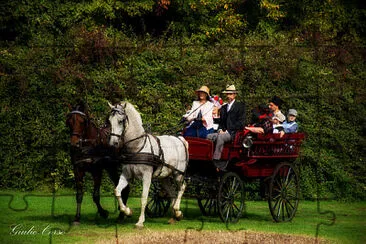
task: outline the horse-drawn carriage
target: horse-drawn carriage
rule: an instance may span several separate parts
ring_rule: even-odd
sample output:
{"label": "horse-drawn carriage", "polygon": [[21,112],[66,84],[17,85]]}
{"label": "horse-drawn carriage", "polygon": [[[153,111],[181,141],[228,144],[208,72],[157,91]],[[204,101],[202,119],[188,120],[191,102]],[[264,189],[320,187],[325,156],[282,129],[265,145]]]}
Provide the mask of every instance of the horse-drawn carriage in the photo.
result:
{"label": "horse-drawn carriage", "polygon": [[[213,163],[214,143],[209,140],[191,137],[163,136],[156,136],[146,133],[142,125],[142,120],[140,115],[131,103],[125,102],[114,106],[110,104],[112,111],[109,118],[110,128],[107,132],[102,128],[97,128],[83,111],[76,109],[70,113],[67,119],[67,123],[70,128],[70,138],[72,147],[82,152],[86,149],[95,153],[82,153],[79,159],[76,154],[71,154],[74,167],[77,190],[77,212],[75,218],[77,224],[80,220],[80,210],[82,198],[82,184],[85,171],[89,170],[93,175],[95,188],[93,194],[93,198],[98,208],[100,215],[104,217],[108,216],[108,212],[101,207],[99,201],[99,191],[102,168],[107,169],[116,187],[115,192],[120,208],[121,214],[131,215],[132,211],[126,206],[129,189],[128,184],[131,179],[135,177],[142,179],[143,187],[141,202],[141,212],[137,227],[142,227],[145,220],[145,209],[148,216],[161,216],[166,213],[172,200],[173,220],[180,220],[183,215],[180,209],[180,201],[187,185],[193,187],[196,191],[196,196],[202,215],[219,215],[223,222],[236,222],[241,216],[244,208],[245,194],[245,184],[252,179],[262,179],[268,187],[266,192],[270,211],[274,220],[278,222],[291,220],[296,212],[299,199],[299,177],[293,162],[299,155],[300,146],[304,137],[303,133],[286,134],[281,138],[279,134],[269,134],[264,136],[260,134],[252,134],[246,130],[237,133],[233,142],[225,144],[221,159],[227,161],[227,166],[225,170],[217,170]],[[162,189],[168,190],[175,185],[176,195],[167,194]],[[123,164],[121,176],[117,176],[118,167]],[[121,152],[110,154],[110,147]],[[103,149],[101,153],[96,152],[99,147]],[[150,186],[150,200],[147,202]],[[153,178],[161,180],[155,182]]]}
{"label": "horse-drawn carriage", "polygon": [[[205,139],[190,137],[185,138],[189,144],[189,162],[185,178],[190,188],[195,188],[195,196],[202,214],[208,216],[219,216],[223,222],[237,222],[243,213],[246,190],[245,184],[259,178],[265,186],[265,191],[271,214],[275,222],[290,221],[296,213],[299,199],[299,176],[294,163],[295,159],[299,156],[299,150],[304,137],[303,133],[286,134],[281,138],[279,134],[252,134],[246,130],[237,133],[234,142],[225,144],[221,159],[228,161],[228,165],[225,171],[217,170],[212,161],[214,146],[213,142]],[[156,182],[151,191],[147,213],[151,216],[161,216],[168,210],[169,200],[160,190]]]}

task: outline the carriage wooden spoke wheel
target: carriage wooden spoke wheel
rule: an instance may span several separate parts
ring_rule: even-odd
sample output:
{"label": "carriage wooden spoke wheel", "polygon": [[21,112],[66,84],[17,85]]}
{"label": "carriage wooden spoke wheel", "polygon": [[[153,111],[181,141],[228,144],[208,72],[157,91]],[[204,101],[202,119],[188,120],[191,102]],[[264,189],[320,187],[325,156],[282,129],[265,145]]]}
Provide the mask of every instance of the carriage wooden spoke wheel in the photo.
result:
{"label": "carriage wooden spoke wheel", "polygon": [[168,195],[162,188],[160,182],[157,180],[153,180],[150,188],[148,202],[146,208],[146,212],[147,216],[152,218],[161,217],[165,216],[170,206],[171,200]]}
{"label": "carriage wooden spoke wheel", "polygon": [[198,205],[203,216],[216,216],[218,215],[217,194],[217,184],[210,185],[208,184],[201,184],[197,186],[197,199]]}
{"label": "carriage wooden spoke wheel", "polygon": [[285,162],[280,164],[276,167],[270,180],[269,186],[269,190],[268,201],[270,211],[274,221],[279,222],[290,221],[294,217],[297,210],[299,199],[299,177],[297,172],[293,165]]}
{"label": "carriage wooden spoke wheel", "polygon": [[221,178],[218,196],[218,200],[219,214],[222,221],[226,223],[236,223],[241,216],[244,208],[244,201],[245,197],[243,180],[242,182],[241,178],[237,174],[232,172],[228,172]]}

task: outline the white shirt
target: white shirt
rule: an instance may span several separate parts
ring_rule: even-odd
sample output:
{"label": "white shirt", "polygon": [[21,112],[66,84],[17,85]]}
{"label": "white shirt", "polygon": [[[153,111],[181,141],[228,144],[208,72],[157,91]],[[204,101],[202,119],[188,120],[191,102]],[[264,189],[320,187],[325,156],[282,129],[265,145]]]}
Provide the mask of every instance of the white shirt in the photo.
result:
{"label": "white shirt", "polygon": [[231,111],[230,110],[232,106],[235,101],[235,98],[232,102],[227,104],[228,106],[227,107],[227,111]]}
{"label": "white shirt", "polygon": [[194,101],[192,105],[192,107],[190,111],[194,111],[191,113],[190,112],[183,116],[184,117],[188,119],[186,120],[191,120],[196,119],[200,111],[201,111],[202,116],[204,119],[206,123],[204,123],[204,127],[205,125],[206,129],[210,129],[213,128],[214,124],[213,121],[213,117],[212,113],[214,105],[210,102],[208,101],[204,104],[203,105],[198,101]]}

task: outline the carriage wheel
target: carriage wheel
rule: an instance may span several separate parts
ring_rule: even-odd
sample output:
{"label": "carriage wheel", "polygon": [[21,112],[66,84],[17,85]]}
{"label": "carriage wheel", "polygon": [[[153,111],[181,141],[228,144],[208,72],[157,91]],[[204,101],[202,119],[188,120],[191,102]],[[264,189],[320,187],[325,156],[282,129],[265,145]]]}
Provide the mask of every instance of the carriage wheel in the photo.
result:
{"label": "carriage wheel", "polygon": [[279,222],[290,221],[294,217],[297,210],[299,199],[299,177],[297,172],[295,168],[289,163],[281,163],[276,167],[270,180],[269,186],[269,190],[268,201],[270,211],[274,221]]}
{"label": "carriage wheel", "polygon": [[161,217],[165,216],[165,215],[169,209],[171,203],[171,199],[170,199],[165,191],[161,188],[161,183],[157,180],[153,180],[150,188],[148,202],[146,208],[146,212],[147,216],[152,218]]}
{"label": "carriage wheel", "polygon": [[222,221],[226,223],[236,223],[241,216],[244,208],[244,198],[245,200],[244,186],[243,182],[239,176],[235,173],[229,172],[222,177],[221,182],[219,189],[218,198],[219,214]]}
{"label": "carriage wheel", "polygon": [[216,187],[206,187],[206,184],[202,184],[197,187],[197,197],[198,205],[203,216],[217,216],[218,212],[217,201],[216,195],[217,195]]}

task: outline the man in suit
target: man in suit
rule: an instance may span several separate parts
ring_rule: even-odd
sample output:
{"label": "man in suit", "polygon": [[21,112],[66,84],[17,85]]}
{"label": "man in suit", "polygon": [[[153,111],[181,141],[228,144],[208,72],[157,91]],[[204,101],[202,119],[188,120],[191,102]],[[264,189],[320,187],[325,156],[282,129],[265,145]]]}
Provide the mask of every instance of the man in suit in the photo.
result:
{"label": "man in suit", "polygon": [[226,168],[228,161],[220,161],[223,148],[225,143],[232,141],[235,137],[236,132],[241,130],[244,128],[245,120],[245,105],[235,99],[238,93],[234,85],[230,85],[221,93],[226,94],[227,103],[221,107],[220,116],[220,121],[217,133],[209,134],[206,138],[216,142],[215,149],[213,157],[213,161],[215,165],[218,170],[223,170]]}

